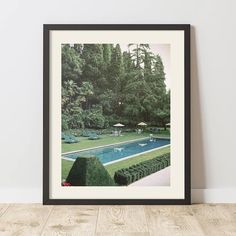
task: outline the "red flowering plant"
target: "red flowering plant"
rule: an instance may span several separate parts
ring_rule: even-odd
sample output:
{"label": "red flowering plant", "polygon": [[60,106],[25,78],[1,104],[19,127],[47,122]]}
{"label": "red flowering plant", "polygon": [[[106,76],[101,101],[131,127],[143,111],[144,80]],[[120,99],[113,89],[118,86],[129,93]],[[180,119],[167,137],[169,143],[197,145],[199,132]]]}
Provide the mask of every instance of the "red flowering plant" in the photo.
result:
{"label": "red flowering plant", "polygon": [[64,180],[62,183],[62,186],[67,186],[65,187],[71,186],[71,183],[68,182]]}

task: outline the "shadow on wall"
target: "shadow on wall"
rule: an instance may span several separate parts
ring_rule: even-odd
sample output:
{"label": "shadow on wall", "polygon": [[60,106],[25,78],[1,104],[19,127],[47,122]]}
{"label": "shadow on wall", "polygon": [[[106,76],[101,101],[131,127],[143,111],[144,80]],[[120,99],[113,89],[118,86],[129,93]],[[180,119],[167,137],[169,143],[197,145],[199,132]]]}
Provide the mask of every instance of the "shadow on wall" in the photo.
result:
{"label": "shadow on wall", "polygon": [[202,126],[201,98],[200,87],[199,85],[200,79],[198,75],[198,65],[197,50],[196,31],[195,27],[191,25],[191,163],[192,189],[202,189],[206,188],[206,167],[204,163],[205,156],[204,153],[204,132]]}

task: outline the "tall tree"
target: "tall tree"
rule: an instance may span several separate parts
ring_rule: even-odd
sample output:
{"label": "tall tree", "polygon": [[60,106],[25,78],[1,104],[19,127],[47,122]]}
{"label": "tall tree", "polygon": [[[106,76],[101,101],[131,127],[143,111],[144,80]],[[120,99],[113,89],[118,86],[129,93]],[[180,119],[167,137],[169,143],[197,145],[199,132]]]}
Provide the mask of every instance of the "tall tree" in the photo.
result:
{"label": "tall tree", "polygon": [[152,66],[153,62],[152,62],[154,57],[152,53],[147,51],[145,51],[144,54],[143,62],[144,66],[144,75],[145,79],[150,76],[151,76],[152,72]]}
{"label": "tall tree", "polygon": [[110,61],[111,61],[111,57],[113,46],[112,44],[104,44],[102,45],[103,49],[103,59],[105,64],[108,65],[109,65]]}
{"label": "tall tree", "polygon": [[82,72],[82,81],[86,81],[91,83],[93,85],[94,91],[94,95],[90,96],[87,103],[88,107],[92,107],[92,104],[97,104],[99,103],[98,96],[100,94],[103,92],[103,86],[106,81],[106,80],[103,73],[104,58],[103,60],[103,48],[102,44],[84,44],[81,58],[85,61]]}
{"label": "tall tree", "polygon": [[149,79],[149,84],[152,91],[151,94],[155,94],[155,105],[156,109],[151,109],[149,113],[152,122],[160,125],[164,126],[165,123],[170,114],[170,108],[168,105],[170,102],[170,98],[169,100],[170,95],[166,90],[164,66],[161,57],[158,55],[156,55],[153,62],[153,71],[152,75]]}
{"label": "tall tree", "polygon": [[69,81],[64,81],[62,88],[62,126],[63,130],[76,128],[83,127],[84,127],[83,116],[82,118],[83,112],[82,104],[87,102],[86,101],[88,96],[93,94],[93,86],[88,82],[82,82],[82,84],[79,88],[73,80],[67,80]]}
{"label": "tall tree", "polygon": [[142,62],[143,64],[143,60],[145,56],[144,56],[146,51],[150,49],[149,45],[147,44],[128,44],[129,48],[132,47],[133,47],[132,52],[131,54],[135,62],[136,68],[140,69],[141,67]]}
{"label": "tall tree", "polygon": [[109,75],[109,87],[112,91],[114,95],[112,101],[114,108],[114,113],[118,115],[121,115],[122,107],[122,95],[124,76],[124,69],[123,58],[120,46],[118,43],[113,49],[112,51],[110,64]]}
{"label": "tall tree", "polygon": [[165,77],[164,66],[161,58],[160,55],[156,55],[154,65],[154,70],[153,72],[156,83],[157,81],[158,86],[164,90],[165,90],[166,87],[165,82]]}
{"label": "tall tree", "polygon": [[82,80],[92,82],[94,86],[99,84],[103,75],[102,76],[101,66],[102,68],[104,62],[103,57],[103,49],[102,44],[84,44],[83,50],[82,53],[82,58],[84,59],[85,63],[83,67]]}
{"label": "tall tree", "polygon": [[74,48],[74,47],[68,44],[64,44],[66,45],[62,45],[62,81],[72,80],[78,83],[80,77],[82,73],[82,68],[84,64],[84,62],[80,55]]}
{"label": "tall tree", "polygon": [[124,71],[123,59],[121,49],[119,44],[117,44],[113,49],[112,51],[110,65],[110,77],[109,79],[112,86],[114,89],[114,85],[118,85],[119,87],[120,80],[123,75]]}

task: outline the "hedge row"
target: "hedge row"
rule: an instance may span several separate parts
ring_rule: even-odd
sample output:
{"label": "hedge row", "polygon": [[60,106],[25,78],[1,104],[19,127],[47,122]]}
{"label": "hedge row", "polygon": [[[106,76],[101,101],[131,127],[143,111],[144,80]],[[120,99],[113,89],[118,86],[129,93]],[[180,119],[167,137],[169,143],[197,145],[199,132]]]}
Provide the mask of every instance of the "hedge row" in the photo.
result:
{"label": "hedge row", "polygon": [[128,168],[124,168],[119,170],[115,172],[114,179],[117,184],[122,185],[128,185],[142,178],[158,171],[170,165],[170,153],[168,153],[157,157],[150,160],[144,161],[135,165],[133,165]]}

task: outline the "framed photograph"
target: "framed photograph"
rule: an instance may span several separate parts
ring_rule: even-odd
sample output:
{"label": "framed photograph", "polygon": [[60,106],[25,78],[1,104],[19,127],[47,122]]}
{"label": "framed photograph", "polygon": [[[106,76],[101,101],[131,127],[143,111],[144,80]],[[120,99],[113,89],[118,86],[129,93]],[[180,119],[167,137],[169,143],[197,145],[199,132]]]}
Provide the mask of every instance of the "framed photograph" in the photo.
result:
{"label": "framed photograph", "polygon": [[43,204],[190,204],[190,48],[190,25],[44,25],[44,103]]}

